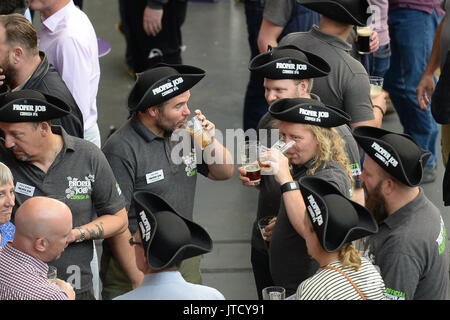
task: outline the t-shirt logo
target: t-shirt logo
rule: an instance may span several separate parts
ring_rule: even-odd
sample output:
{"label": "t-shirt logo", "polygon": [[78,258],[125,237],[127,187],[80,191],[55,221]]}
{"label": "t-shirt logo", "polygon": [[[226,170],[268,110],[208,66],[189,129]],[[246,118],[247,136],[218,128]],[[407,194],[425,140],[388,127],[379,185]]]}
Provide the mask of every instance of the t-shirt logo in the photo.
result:
{"label": "t-shirt logo", "polygon": [[67,199],[80,200],[89,199],[92,189],[92,185],[95,181],[95,176],[92,174],[84,177],[84,179],[81,179],[73,177],[67,177],[68,183],[68,187],[65,191]]}
{"label": "t-shirt logo", "polygon": [[185,170],[187,174],[187,176],[194,176],[197,172],[197,160],[196,156],[195,149],[192,149],[191,153],[186,156],[183,156],[182,159],[186,167],[185,166]]}

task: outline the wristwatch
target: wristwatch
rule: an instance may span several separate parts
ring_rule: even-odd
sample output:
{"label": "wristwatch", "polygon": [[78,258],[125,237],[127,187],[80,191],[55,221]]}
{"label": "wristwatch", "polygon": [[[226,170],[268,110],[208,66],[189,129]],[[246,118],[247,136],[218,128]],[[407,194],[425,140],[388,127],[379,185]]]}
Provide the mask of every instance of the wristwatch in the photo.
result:
{"label": "wristwatch", "polygon": [[78,229],[80,231],[81,235],[80,239],[75,241],[76,243],[83,242],[85,239],[85,231],[84,229],[80,227],[76,227],[75,229]]}
{"label": "wristwatch", "polygon": [[297,190],[299,189],[299,185],[297,181],[290,181],[292,182],[287,182],[282,185],[281,184],[280,190],[281,188],[281,193],[287,192],[288,191]]}

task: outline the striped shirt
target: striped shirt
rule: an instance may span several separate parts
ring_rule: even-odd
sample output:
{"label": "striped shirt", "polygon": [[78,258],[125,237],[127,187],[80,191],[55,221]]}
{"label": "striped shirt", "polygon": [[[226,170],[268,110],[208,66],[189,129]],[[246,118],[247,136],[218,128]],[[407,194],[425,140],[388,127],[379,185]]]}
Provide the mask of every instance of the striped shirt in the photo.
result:
{"label": "striped shirt", "polygon": [[47,279],[48,265],[45,263],[27,254],[12,247],[9,241],[4,247],[0,249],[0,300],[67,300],[67,296],[58,286]]}
{"label": "striped shirt", "polygon": [[[362,300],[360,295],[346,277],[336,270],[330,269],[320,269],[315,275],[305,280],[299,285],[296,296],[297,300]],[[355,284],[368,300],[380,300],[384,299],[385,287],[383,280],[376,268],[372,265],[370,261],[365,258],[361,258],[362,264],[358,271],[352,268],[347,267],[343,268],[341,262],[334,262],[328,265],[344,271],[347,275]]]}

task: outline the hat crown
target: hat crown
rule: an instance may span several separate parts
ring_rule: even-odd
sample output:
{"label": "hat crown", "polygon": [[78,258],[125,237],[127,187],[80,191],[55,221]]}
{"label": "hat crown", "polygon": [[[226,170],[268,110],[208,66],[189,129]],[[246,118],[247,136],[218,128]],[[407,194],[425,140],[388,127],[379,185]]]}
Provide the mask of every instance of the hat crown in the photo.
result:
{"label": "hat crown", "polygon": [[362,26],[366,25],[371,14],[369,10],[370,2],[367,0],[297,0],[298,3],[329,18],[333,19],[333,20],[348,24]]}
{"label": "hat crown", "polygon": [[281,48],[276,48],[272,49],[271,53],[270,57],[271,55],[272,60],[281,59],[297,59],[301,61],[308,62],[309,62],[308,58],[307,57],[303,52],[298,49],[296,49],[288,47],[279,47]]}
{"label": "hat crown", "polygon": [[35,90],[26,89],[20,90],[8,92],[3,95],[3,98],[1,102],[1,106],[9,102],[20,99],[23,99],[24,101],[28,99],[35,99],[45,101],[47,101],[46,97],[40,92]]}
{"label": "hat crown", "polygon": [[351,119],[349,115],[343,111],[333,107],[324,104],[318,100],[305,98],[285,98],[275,101],[269,108],[269,113],[276,119],[288,122],[294,122],[314,125],[324,127],[336,127],[348,123]]}
{"label": "hat crown", "polygon": [[161,211],[154,214],[158,229],[154,236],[152,248],[150,248],[152,255],[157,256],[163,261],[169,261],[176,253],[179,249],[191,243],[191,232],[182,218],[170,211]]}
{"label": "hat crown", "polygon": [[358,216],[353,206],[347,201],[342,201],[342,196],[335,194],[328,194],[323,196],[324,201],[328,210],[328,235],[326,240],[331,243],[338,243],[344,239],[348,232],[353,228],[358,225]]}
{"label": "hat crown", "polygon": [[137,75],[137,79],[128,97],[128,107],[130,111],[143,111],[150,107],[158,105],[170,99],[183,93],[191,88],[205,76],[205,71],[199,68],[187,65],[175,65],[159,64],[155,67],[147,70]]}
{"label": "hat crown", "polygon": [[384,170],[404,184],[411,187],[416,186],[420,183],[423,173],[423,168],[431,153],[420,148],[413,138],[408,135],[404,134],[395,133],[384,129],[366,126],[360,126],[353,129],[353,133],[356,141],[377,164]]}

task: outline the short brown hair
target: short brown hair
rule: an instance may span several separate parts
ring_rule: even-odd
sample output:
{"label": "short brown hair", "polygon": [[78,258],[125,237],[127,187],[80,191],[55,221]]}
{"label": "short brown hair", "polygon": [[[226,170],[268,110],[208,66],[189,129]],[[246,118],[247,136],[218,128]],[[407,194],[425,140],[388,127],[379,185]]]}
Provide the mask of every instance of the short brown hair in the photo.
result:
{"label": "short brown hair", "polygon": [[31,23],[21,14],[10,14],[6,15],[0,15],[0,24],[5,28],[6,32],[6,40],[8,44],[13,45],[21,45],[25,51],[34,55],[39,53],[38,49],[37,40],[37,34],[35,29]]}

